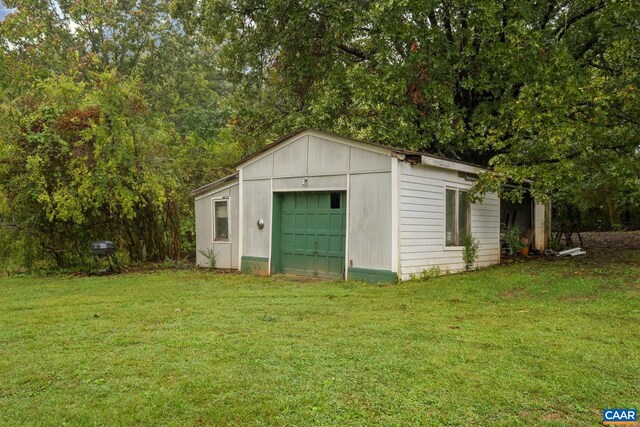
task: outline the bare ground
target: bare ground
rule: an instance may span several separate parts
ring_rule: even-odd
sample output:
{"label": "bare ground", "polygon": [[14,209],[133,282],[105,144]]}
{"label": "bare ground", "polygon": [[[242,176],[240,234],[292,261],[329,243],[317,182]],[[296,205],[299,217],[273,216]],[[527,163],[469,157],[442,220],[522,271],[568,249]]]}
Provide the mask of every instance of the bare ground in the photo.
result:
{"label": "bare ground", "polygon": [[640,250],[640,231],[628,231],[624,232],[587,232],[581,233],[584,245],[582,246],[587,252],[587,258],[591,259],[614,260],[621,257],[624,252],[630,250]]}

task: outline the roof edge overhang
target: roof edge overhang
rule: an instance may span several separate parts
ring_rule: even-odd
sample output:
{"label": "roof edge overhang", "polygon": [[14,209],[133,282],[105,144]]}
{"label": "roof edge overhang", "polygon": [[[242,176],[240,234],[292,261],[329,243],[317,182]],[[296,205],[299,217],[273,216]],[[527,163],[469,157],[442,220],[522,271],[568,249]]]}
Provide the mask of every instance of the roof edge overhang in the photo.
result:
{"label": "roof edge overhang", "polygon": [[220,179],[205,185],[197,188],[190,192],[191,197],[196,197],[222,187],[226,184],[230,183],[239,178],[239,172],[234,172],[236,173],[231,174]]}
{"label": "roof edge overhang", "polygon": [[374,147],[380,150],[384,150],[394,157],[412,164],[417,164],[477,174],[488,171],[490,169],[478,165],[458,160],[449,159],[435,155],[400,148],[356,139],[340,135],[335,133],[307,127],[301,127],[270,143],[259,150],[246,157],[236,164],[234,168],[238,169],[251,163],[258,157],[279,145],[293,138],[306,132],[309,133],[323,135],[340,140],[340,139],[365,146]]}
{"label": "roof edge overhang", "polygon": [[452,170],[474,174],[478,174],[489,171],[489,168],[458,160],[453,160],[438,156],[409,150],[395,149],[392,154],[400,160],[408,163],[412,165],[420,165]]}

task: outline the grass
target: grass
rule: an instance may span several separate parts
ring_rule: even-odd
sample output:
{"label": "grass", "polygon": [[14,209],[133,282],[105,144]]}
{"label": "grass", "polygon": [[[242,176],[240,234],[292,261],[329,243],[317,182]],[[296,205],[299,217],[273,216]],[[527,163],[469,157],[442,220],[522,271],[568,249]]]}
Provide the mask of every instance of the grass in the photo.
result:
{"label": "grass", "polygon": [[418,282],[381,286],[347,282],[319,283],[197,271],[139,273],[105,277],[0,278],[0,425],[418,425],[600,425],[602,407],[640,407],[640,252],[631,252],[618,262],[601,264],[577,260],[516,264]]}

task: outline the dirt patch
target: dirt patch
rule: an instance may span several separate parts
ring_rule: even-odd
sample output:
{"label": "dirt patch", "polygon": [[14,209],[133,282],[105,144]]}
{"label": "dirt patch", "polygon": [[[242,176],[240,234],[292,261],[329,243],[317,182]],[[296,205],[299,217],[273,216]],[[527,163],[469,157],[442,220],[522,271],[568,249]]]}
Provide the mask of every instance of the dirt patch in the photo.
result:
{"label": "dirt patch", "polygon": [[508,300],[527,296],[530,294],[524,289],[510,289],[512,290],[505,291],[500,294],[501,299],[506,299]]}
{"label": "dirt patch", "polygon": [[543,416],[544,419],[548,421],[555,421],[559,420],[563,418],[563,415],[553,412],[555,413],[550,413]]}
{"label": "dirt patch", "polygon": [[622,256],[625,251],[632,250],[640,250],[640,231],[629,231],[627,232],[589,232],[581,233],[583,240],[583,247],[587,252],[587,258],[591,259],[604,258],[610,259]]}
{"label": "dirt patch", "polygon": [[329,282],[332,280],[330,279],[317,277],[307,276],[296,275],[284,274],[279,274],[275,277],[280,277],[292,282],[301,283],[312,283]]}

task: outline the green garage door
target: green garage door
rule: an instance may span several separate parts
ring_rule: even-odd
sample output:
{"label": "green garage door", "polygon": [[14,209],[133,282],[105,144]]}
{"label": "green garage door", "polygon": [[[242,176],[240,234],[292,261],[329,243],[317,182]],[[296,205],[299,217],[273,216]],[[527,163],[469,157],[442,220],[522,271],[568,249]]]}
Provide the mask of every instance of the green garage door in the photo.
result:
{"label": "green garage door", "polygon": [[316,277],[335,278],[343,278],[345,261],[345,237],[346,223],[345,192],[301,192],[299,193],[283,193],[279,194],[281,205],[280,238],[280,268],[280,272],[287,274],[307,275]]}

